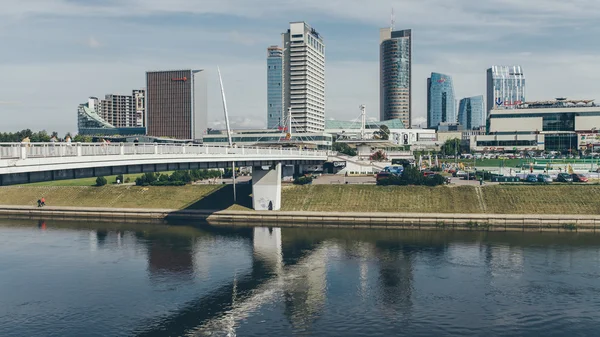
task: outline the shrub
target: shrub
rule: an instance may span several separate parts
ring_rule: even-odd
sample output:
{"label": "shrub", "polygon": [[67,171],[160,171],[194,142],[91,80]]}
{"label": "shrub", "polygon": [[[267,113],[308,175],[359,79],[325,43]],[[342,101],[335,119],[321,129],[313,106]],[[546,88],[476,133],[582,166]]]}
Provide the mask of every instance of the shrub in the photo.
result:
{"label": "shrub", "polygon": [[387,156],[386,155],[382,150],[378,150],[378,151],[372,154],[371,153],[370,160],[373,161],[383,161],[387,160]]}
{"label": "shrub", "polygon": [[422,172],[417,169],[418,168],[408,166],[403,172],[402,175],[393,175],[388,178],[381,179],[377,181],[377,185],[383,186],[394,185],[406,186],[407,185],[419,185],[434,186],[443,185],[445,182],[445,178],[438,174],[432,175],[428,177],[424,177]]}
{"label": "shrub", "polygon": [[115,179],[115,183],[117,183],[118,180],[120,183],[124,183],[125,182],[122,173],[121,175],[117,175]]}
{"label": "shrub", "polygon": [[430,176],[425,179],[425,182],[427,186],[435,186],[442,185],[445,183],[445,179],[442,175],[436,174],[431,176]]}
{"label": "shrub", "polygon": [[97,177],[96,182],[96,186],[103,186],[107,184],[107,181],[105,177],[101,176],[99,177]]}
{"label": "shrub", "polygon": [[314,179],[310,176],[303,176],[295,179],[293,183],[297,185],[302,185],[311,184],[313,180]]}
{"label": "shrub", "polygon": [[135,182],[137,186],[147,186],[154,182],[158,180],[158,176],[154,173],[146,173],[140,177],[137,178]]}

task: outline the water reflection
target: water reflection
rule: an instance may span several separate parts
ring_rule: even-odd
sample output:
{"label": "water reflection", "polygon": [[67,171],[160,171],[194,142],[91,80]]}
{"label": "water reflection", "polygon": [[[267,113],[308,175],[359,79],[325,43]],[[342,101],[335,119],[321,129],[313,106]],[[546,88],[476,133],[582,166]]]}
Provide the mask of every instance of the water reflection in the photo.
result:
{"label": "water reflection", "polygon": [[[600,238],[594,235],[457,232],[424,232],[308,229],[304,228],[224,228],[92,223],[2,221],[0,228],[0,336],[66,335],[155,336],[288,335],[349,336],[402,335],[411,336],[444,335],[588,335],[600,326],[597,312],[600,302],[593,300],[600,289]],[[564,319],[581,324],[560,324]]]}

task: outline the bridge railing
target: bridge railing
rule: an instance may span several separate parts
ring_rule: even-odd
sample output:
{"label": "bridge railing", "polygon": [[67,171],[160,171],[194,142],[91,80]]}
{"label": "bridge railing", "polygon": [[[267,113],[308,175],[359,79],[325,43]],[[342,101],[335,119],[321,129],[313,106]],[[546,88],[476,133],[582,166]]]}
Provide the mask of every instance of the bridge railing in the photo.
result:
{"label": "bridge railing", "polygon": [[235,155],[272,155],[291,156],[300,155],[304,157],[319,156],[327,156],[327,151],[286,148],[237,147],[190,144],[122,143],[114,144],[108,143],[0,143],[0,159],[15,159],[38,158],[65,157],[90,156],[148,155]]}

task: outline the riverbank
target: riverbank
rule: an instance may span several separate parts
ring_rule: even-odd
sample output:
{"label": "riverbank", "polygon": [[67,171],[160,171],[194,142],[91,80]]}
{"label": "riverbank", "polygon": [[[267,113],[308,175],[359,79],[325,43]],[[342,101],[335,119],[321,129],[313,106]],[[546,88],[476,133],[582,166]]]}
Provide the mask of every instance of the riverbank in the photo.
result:
{"label": "riverbank", "polygon": [[[586,215],[600,214],[600,185],[515,185],[473,186],[443,186],[435,187],[413,186],[335,185],[315,185],[297,186],[285,185],[282,194],[282,211],[322,212],[417,213],[491,214],[563,214]],[[191,185],[179,187],[158,187],[112,186],[96,187],[16,186],[0,187],[0,205],[25,206],[35,206],[38,199],[45,196],[48,206],[192,210],[251,210],[251,185],[237,185],[238,202],[233,204],[233,185]]]}
{"label": "riverbank", "polygon": [[147,223],[198,222],[207,223],[211,225],[238,226],[312,227],[331,228],[409,229],[414,230],[465,230],[488,231],[524,231],[547,232],[600,232],[600,216],[580,215],[536,215],[435,213],[431,214],[415,213],[372,213],[338,212],[240,211],[230,210],[196,210],[113,208],[73,207],[48,207],[40,208],[28,206],[0,206],[0,217],[12,219],[45,220],[62,220]]}

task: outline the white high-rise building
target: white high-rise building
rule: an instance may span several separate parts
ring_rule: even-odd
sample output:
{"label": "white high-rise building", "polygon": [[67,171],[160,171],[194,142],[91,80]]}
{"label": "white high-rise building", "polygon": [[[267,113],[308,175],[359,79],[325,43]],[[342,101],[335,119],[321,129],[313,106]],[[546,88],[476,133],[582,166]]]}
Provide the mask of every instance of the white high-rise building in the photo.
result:
{"label": "white high-rise building", "polygon": [[285,115],[291,106],[292,129],[297,132],[319,132],[325,130],[325,45],[322,36],[314,29],[304,22],[292,22],[287,32],[283,33],[284,67],[283,77],[284,87],[283,102]]}

